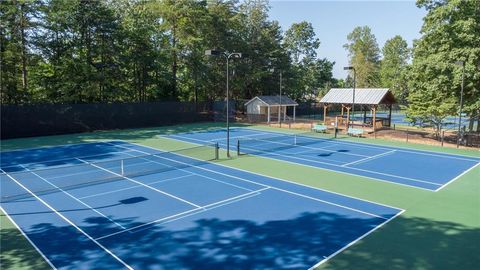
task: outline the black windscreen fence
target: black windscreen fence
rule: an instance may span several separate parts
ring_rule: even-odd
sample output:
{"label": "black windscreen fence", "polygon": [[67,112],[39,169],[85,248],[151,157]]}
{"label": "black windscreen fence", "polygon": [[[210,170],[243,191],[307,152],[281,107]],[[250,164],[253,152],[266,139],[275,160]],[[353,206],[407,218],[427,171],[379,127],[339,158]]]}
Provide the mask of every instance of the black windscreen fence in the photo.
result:
{"label": "black windscreen fence", "polygon": [[152,102],[148,103],[123,103],[101,104],[46,104],[24,105],[1,105],[1,139],[75,133],[103,130],[148,127],[186,123],[212,121],[214,113],[211,102],[171,102]]}

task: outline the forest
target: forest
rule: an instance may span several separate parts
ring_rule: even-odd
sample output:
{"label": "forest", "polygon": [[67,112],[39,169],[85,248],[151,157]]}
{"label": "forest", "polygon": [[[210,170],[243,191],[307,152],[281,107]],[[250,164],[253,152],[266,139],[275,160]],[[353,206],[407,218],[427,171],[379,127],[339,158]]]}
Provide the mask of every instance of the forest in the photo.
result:
{"label": "forest", "polygon": [[[345,79],[333,77],[332,70],[335,63],[330,59],[318,57],[322,36],[317,36],[311,22],[299,21],[283,31],[278,22],[269,18],[269,2],[265,0],[6,0],[0,2],[0,85],[2,104],[63,104],[165,101],[202,101],[223,100],[225,96],[226,61],[224,57],[205,56],[205,50],[212,49],[242,53],[242,58],[229,59],[231,98],[239,100],[259,95],[278,94],[280,73],[283,79],[282,92],[298,101],[314,101],[333,87],[353,87],[352,73]],[[390,88],[412,122],[425,121],[436,125],[448,116],[459,114],[462,79],[464,79],[463,111],[470,119],[469,130],[473,129],[475,121],[480,121],[480,0],[417,0],[416,6],[426,10],[420,37],[410,48],[407,41],[395,34],[380,48],[370,26],[357,26],[347,35],[344,49],[356,71],[356,87]]]}

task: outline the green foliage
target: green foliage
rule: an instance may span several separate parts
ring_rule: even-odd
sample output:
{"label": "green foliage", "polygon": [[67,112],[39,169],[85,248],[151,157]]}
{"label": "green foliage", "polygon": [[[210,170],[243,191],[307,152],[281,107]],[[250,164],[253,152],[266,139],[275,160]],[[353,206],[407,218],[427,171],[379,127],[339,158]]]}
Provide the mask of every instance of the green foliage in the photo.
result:
{"label": "green foliage", "polygon": [[[305,22],[299,24],[284,36],[278,23],[268,19],[269,4],[267,0],[250,0],[246,1],[230,0],[119,0],[113,1],[91,0],[7,0],[0,3],[1,27],[2,85],[2,102],[7,103],[63,103],[124,102],[158,100],[212,100],[224,98],[226,61],[223,57],[205,57],[204,50],[213,49],[248,54],[247,58],[230,60],[230,86],[233,99],[247,99],[259,94],[276,94],[278,90],[278,75],[282,72],[285,92],[301,99],[305,93],[324,87],[332,78],[331,71],[333,64],[325,59],[316,59],[316,50],[320,44],[311,25]],[[269,70],[273,67],[277,70],[273,74]]]}
{"label": "green foliage", "polygon": [[380,51],[375,36],[371,33],[371,29],[367,26],[357,27],[347,35],[348,43],[343,46],[348,51],[350,59],[350,64],[356,69],[356,87],[379,87],[380,85],[379,67],[380,63]]}
{"label": "green foliage", "polygon": [[465,62],[465,72],[464,111],[473,119],[480,114],[480,74],[479,70],[480,56],[480,1],[472,1],[455,0],[447,1],[431,1],[423,0],[416,2],[418,6],[426,9],[428,13],[425,17],[421,32],[423,36],[415,43],[413,64],[409,73],[409,83],[410,93],[408,98],[409,102],[408,114],[413,118],[426,117],[425,113],[431,113],[427,120],[434,123],[447,116],[458,114],[459,106],[462,75],[462,68],[454,64],[460,60]]}
{"label": "green foliage", "polygon": [[295,84],[290,87],[290,96],[298,100],[314,100],[319,95],[323,95],[331,86],[333,81],[332,76],[332,71],[334,63],[324,59],[318,59],[316,51],[320,45],[319,39],[315,37],[315,33],[311,23],[305,22],[295,23],[286,31],[284,42],[284,46],[287,50],[292,62],[292,74]]}
{"label": "green foliage", "polygon": [[380,68],[381,86],[383,87],[390,88],[400,104],[405,104],[408,93],[407,78],[407,74],[408,62],[410,58],[410,51],[407,43],[402,37],[397,35],[394,38],[387,40],[382,50],[383,58],[381,62]]}

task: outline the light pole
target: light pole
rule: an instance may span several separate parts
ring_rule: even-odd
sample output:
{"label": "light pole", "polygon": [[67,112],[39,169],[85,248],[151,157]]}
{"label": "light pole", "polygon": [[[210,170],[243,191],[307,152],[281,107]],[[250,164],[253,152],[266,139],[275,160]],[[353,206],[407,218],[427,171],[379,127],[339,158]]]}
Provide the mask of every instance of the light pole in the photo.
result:
{"label": "light pole", "polygon": [[[279,70],[279,102],[278,119],[279,126],[281,127],[281,118],[282,100],[282,70]],[[273,73],[276,70],[273,68],[271,68],[270,71],[271,72]]]}
{"label": "light pole", "polygon": [[280,102],[279,111],[279,126],[281,129],[281,119],[282,115],[281,117],[282,103],[282,72],[280,69],[280,75],[279,73],[280,78],[279,87],[279,97],[280,101],[279,104]]}
{"label": "light pole", "polygon": [[234,52],[232,53],[216,50],[206,50],[204,55],[211,56],[224,56],[226,59],[226,114],[227,136],[227,157],[230,157],[230,151],[229,119],[229,62],[230,58],[234,57],[235,58],[242,58],[242,53],[238,53]]}
{"label": "light pole", "polygon": [[[352,114],[354,117],[354,112],[355,112],[354,108],[355,104],[355,97],[356,79],[356,69],[352,66],[348,66],[343,68],[345,69],[343,70],[353,70],[354,74],[353,91],[352,109]],[[351,125],[350,124],[350,119],[348,119],[348,125]],[[352,117],[350,116],[349,116],[350,118]],[[372,124],[375,125],[375,123]],[[346,127],[348,128],[350,126]],[[355,116],[354,119],[355,121]]]}
{"label": "light pole", "polygon": [[463,61],[458,61],[454,63],[457,65],[462,66],[462,76],[461,91],[460,100],[459,119],[458,126],[457,143],[456,145],[458,149],[460,143],[461,137],[461,124],[462,116],[463,100],[464,84],[465,66],[465,62]]}

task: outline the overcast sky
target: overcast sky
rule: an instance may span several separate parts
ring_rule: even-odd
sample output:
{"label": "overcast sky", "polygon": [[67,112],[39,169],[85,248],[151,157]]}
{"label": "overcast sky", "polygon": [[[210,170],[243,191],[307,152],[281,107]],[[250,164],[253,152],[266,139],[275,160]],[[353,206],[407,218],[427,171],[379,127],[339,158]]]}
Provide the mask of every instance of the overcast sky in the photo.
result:
{"label": "overcast sky", "polygon": [[311,22],[321,43],[318,55],[336,63],[333,72],[335,78],[345,78],[347,74],[342,68],[348,64],[348,55],[343,46],[347,41],[347,35],[357,26],[369,25],[381,49],[386,41],[396,35],[401,35],[412,47],[412,41],[420,37],[420,31],[426,11],[422,9],[417,8],[414,1],[354,1],[340,1],[306,0],[301,1],[287,0],[270,0],[271,9],[269,13],[270,19],[278,21],[285,32],[292,23],[304,21]]}

